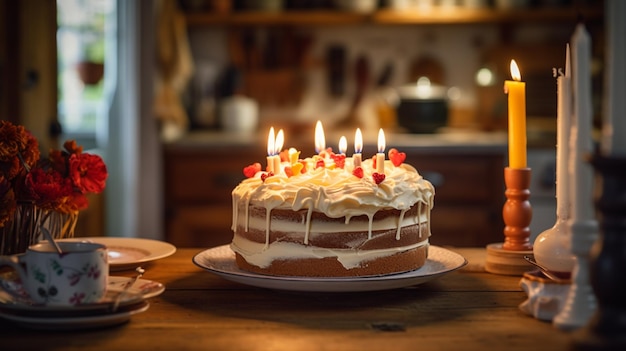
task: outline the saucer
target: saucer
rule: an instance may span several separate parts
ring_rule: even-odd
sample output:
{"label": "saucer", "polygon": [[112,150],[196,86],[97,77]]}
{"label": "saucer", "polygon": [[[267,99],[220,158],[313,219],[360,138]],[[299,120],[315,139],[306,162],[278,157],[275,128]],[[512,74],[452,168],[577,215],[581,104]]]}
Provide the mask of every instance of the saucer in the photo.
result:
{"label": "saucer", "polygon": [[[73,306],[50,306],[34,304],[30,301],[28,297],[22,288],[21,284],[15,275],[11,274],[13,280],[9,280],[10,284],[4,284],[0,285],[0,312],[39,317],[70,316],[82,316],[100,314],[110,312],[113,304],[115,300],[122,291],[128,282],[134,278],[112,276],[108,277],[108,283],[106,295],[102,300],[96,303],[92,303]],[[122,296],[119,305],[119,309],[140,303],[146,299],[160,295],[165,289],[164,285],[160,283],[143,279],[138,279]]]}
{"label": "saucer", "polygon": [[467,261],[464,257],[452,251],[436,246],[430,246],[427,260],[421,268],[408,272],[378,276],[356,277],[333,277],[329,278],[277,276],[264,275],[245,271],[238,268],[235,261],[235,255],[228,244],[203,251],[193,257],[193,262],[199,267],[216,274],[228,280],[252,286],[280,290],[311,292],[347,292],[376,291],[400,288],[421,284],[440,277],[456,270],[466,265]]}
{"label": "saucer", "polygon": [[62,239],[58,241],[87,241],[102,244],[106,246],[108,251],[110,271],[130,270],[147,263],[170,256],[176,252],[176,247],[169,243],[156,240],[141,238],[113,237],[75,237],[77,238]]}
{"label": "saucer", "polygon": [[128,321],[133,315],[146,311],[150,305],[146,300],[138,303],[120,308],[115,312],[96,315],[82,316],[63,316],[49,317],[26,315],[0,310],[0,317],[14,322],[18,325],[26,328],[40,330],[67,331],[84,330],[118,325]]}

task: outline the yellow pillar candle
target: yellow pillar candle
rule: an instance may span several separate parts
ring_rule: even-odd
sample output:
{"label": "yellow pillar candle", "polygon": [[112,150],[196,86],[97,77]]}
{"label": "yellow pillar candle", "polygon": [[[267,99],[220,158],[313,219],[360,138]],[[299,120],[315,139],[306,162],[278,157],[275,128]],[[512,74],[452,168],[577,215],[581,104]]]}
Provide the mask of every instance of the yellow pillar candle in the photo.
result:
{"label": "yellow pillar candle", "polygon": [[521,74],[516,63],[513,59],[510,66],[511,72],[514,81],[509,80],[505,81],[504,88],[505,93],[508,94],[508,127],[509,167],[519,169],[527,167],[526,144],[526,121],[525,82],[521,82]]}

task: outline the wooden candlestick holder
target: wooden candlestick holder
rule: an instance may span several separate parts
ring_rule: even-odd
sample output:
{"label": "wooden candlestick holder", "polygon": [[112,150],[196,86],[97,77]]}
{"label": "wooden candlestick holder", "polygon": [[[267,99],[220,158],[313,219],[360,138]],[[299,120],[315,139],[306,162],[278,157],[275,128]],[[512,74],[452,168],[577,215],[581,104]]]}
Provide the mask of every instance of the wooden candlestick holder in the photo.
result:
{"label": "wooden candlestick holder", "polygon": [[626,350],[626,158],[606,157],[595,155],[590,162],[602,177],[602,193],[596,204],[601,216],[599,222],[599,239],[595,248],[591,253],[589,269],[590,273],[590,282],[597,301],[597,309],[589,324],[574,336],[574,350]]}
{"label": "wooden candlestick holder", "polygon": [[487,256],[485,268],[490,273],[510,275],[520,275],[533,269],[532,265],[525,260],[524,256],[532,257],[533,253],[530,241],[530,231],[529,227],[532,217],[532,208],[529,200],[530,192],[531,168],[520,169],[505,167],[504,172],[506,201],[503,207],[503,219],[505,224],[504,233],[505,238],[504,243],[496,243],[487,245]]}

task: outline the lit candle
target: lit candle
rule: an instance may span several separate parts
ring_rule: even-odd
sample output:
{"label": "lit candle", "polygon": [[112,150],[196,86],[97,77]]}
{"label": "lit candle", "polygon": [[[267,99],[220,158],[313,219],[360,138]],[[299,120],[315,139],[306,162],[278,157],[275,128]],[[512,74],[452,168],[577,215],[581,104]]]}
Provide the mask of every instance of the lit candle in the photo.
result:
{"label": "lit candle", "polygon": [[284,133],[282,129],[281,128],[277,134],[274,146],[274,154],[273,159],[274,167],[273,165],[274,173],[280,173],[282,169],[281,168],[281,164],[280,153],[283,147],[284,141]]}
{"label": "lit candle", "polygon": [[568,160],[569,162],[569,138],[571,127],[571,79],[570,52],[569,43],[566,47],[566,56],[565,73],[558,73],[557,80],[558,97],[557,102],[557,154],[556,161],[557,165],[556,176],[557,215],[560,219],[565,220],[569,218],[570,214]]}
{"label": "lit candle", "polygon": [[362,151],[363,145],[362,134],[359,127],[358,129],[357,127],[355,134],[355,141],[354,146],[355,152],[353,156],[353,164],[355,168],[361,166],[362,156]]}
{"label": "lit candle", "polygon": [[324,151],[326,147],[325,144],[325,137],[321,121],[317,121],[315,129],[315,149],[318,154],[323,151]]}
{"label": "lit candle", "polygon": [[377,173],[384,173],[385,149],[386,143],[384,133],[382,127],[380,130],[379,128],[378,139],[378,152],[376,155],[376,163]]}
{"label": "lit candle", "polygon": [[572,38],[573,50],[572,60],[573,72],[573,87],[575,124],[572,130],[573,139],[570,144],[571,145],[570,166],[572,171],[570,174],[573,179],[572,203],[574,207],[572,218],[580,221],[591,220],[595,218],[593,212],[593,168],[583,159],[592,152],[591,123],[592,114],[591,101],[591,76],[590,72],[591,62],[591,39],[583,24],[579,24]]}
{"label": "lit candle", "polygon": [[347,140],[345,136],[341,136],[340,140],[339,141],[338,147],[340,154],[345,155],[347,148]]}
{"label": "lit candle", "polygon": [[505,81],[504,90],[508,97],[508,125],[509,131],[508,135],[509,151],[509,167],[519,169],[527,167],[526,152],[526,114],[525,91],[525,82],[521,82],[521,75],[518,67],[514,60],[511,60],[510,68],[512,77],[514,81],[509,80]]}
{"label": "lit candle", "polygon": [[274,166],[273,160],[272,158],[274,154],[275,148],[275,136],[274,129],[275,128],[271,127],[268,135],[267,148],[267,172],[273,172]]}

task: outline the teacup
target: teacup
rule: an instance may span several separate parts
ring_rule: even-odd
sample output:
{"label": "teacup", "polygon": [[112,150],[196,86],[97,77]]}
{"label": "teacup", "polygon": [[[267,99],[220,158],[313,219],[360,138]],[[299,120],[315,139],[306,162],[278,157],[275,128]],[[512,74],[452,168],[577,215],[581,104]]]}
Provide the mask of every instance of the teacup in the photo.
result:
{"label": "teacup", "polygon": [[[45,240],[29,247],[25,253],[8,256],[0,256],[0,266],[12,266],[18,274],[25,292],[33,303],[51,306],[72,306],[98,302],[106,295],[109,267],[106,246],[101,244],[85,242],[59,242],[62,253],[58,253],[53,245]],[[6,283],[5,278],[0,276],[0,283]]]}

